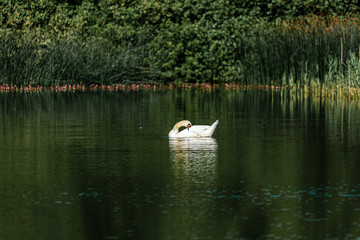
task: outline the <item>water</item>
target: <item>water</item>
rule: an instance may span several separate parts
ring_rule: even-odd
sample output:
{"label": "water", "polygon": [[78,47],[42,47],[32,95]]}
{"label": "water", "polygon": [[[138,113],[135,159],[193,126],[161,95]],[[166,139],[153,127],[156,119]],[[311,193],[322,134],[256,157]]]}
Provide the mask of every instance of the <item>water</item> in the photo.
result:
{"label": "water", "polygon": [[[0,197],[0,239],[228,239],[353,239],[360,238],[360,121],[360,104],[355,101],[326,100],[284,92],[258,91],[232,91],[218,90],[211,92],[174,90],[155,92],[151,91],[104,93],[80,93],[0,94],[0,101]],[[194,124],[210,124],[219,118],[219,124],[212,139],[169,140],[166,136],[177,120],[188,119]]]}

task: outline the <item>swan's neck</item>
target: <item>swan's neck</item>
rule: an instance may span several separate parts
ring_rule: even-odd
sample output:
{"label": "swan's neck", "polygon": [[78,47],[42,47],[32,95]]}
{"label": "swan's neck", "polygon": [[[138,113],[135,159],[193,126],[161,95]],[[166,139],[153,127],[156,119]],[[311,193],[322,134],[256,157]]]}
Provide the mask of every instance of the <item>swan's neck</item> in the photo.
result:
{"label": "swan's neck", "polygon": [[179,132],[179,129],[178,129],[174,127],[174,128],[170,131],[168,136],[171,137],[176,137]]}
{"label": "swan's neck", "polygon": [[176,137],[179,132],[179,129],[182,127],[184,127],[186,121],[184,120],[182,121],[181,121],[174,125],[173,129],[169,132],[169,137]]}
{"label": "swan's neck", "polygon": [[184,127],[185,123],[185,121],[182,121],[178,122],[178,123],[174,125],[173,130],[177,129],[175,130],[179,131],[180,128],[183,127]]}

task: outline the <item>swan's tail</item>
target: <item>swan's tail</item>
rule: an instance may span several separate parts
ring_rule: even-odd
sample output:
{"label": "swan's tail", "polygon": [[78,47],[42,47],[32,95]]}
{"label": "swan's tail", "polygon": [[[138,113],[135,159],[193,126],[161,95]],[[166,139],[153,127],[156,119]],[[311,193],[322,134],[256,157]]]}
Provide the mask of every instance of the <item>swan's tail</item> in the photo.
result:
{"label": "swan's tail", "polygon": [[218,124],[219,120],[216,120],[210,127],[208,130],[209,137],[210,136],[212,136]]}

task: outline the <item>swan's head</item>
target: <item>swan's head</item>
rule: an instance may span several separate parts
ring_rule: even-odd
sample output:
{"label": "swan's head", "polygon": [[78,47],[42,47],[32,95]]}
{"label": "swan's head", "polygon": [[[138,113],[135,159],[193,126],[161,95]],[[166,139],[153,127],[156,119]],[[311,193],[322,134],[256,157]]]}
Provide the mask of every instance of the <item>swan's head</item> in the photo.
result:
{"label": "swan's head", "polygon": [[189,130],[189,129],[192,125],[190,121],[186,120],[183,120],[175,124],[174,128],[172,129],[177,129],[178,131],[182,129],[183,127]]}
{"label": "swan's head", "polygon": [[187,129],[188,129],[192,126],[190,121],[186,120],[183,121],[183,126]]}
{"label": "swan's head", "polygon": [[190,121],[186,120],[183,120],[179,122],[173,127],[179,129],[183,127],[186,127],[184,128],[189,129],[192,125]]}

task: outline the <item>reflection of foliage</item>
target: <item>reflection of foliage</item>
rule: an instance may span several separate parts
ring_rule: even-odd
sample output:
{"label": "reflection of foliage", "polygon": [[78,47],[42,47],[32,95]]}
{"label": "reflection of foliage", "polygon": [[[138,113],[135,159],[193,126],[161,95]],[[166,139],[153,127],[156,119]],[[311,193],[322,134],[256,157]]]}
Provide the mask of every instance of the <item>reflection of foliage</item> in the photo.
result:
{"label": "reflection of foliage", "polygon": [[[37,94],[0,94],[0,113],[2,123],[0,129],[0,145],[2,152],[2,179],[3,206],[13,210],[0,222],[12,231],[3,233],[21,238],[25,235],[35,239],[43,233],[44,226],[53,226],[53,220],[62,228],[73,234],[87,234],[94,221],[109,223],[110,216],[118,220],[112,223],[119,238],[132,226],[146,239],[148,232],[159,231],[161,236],[180,236],[189,229],[205,229],[196,236],[211,239],[217,226],[220,238],[226,234],[234,234],[234,239],[245,232],[259,232],[259,216],[265,218],[267,226],[273,223],[292,223],[290,228],[265,228],[268,232],[289,236],[295,233],[310,238],[319,233],[318,229],[304,233],[302,228],[304,221],[322,219],[326,215],[327,221],[335,225],[340,222],[359,223],[358,205],[360,188],[358,174],[359,164],[358,157],[360,102],[315,99],[310,95],[285,92],[242,90],[229,92],[221,89],[212,92],[203,92],[199,90],[180,91],[97,93],[64,93],[52,94],[48,92]],[[209,144],[209,153],[204,151],[207,147],[192,143],[173,147],[166,137],[174,122],[185,115],[195,123],[209,124],[210,119],[220,118],[219,128],[215,135],[216,146]],[[190,171],[186,173],[186,162],[176,162],[180,152],[189,157]],[[154,213],[162,217],[160,228],[154,229]],[[355,227],[347,231],[356,236],[359,228]],[[54,220],[54,213],[69,221]],[[54,231],[50,232],[44,239],[54,239]],[[89,221],[84,224],[72,224],[85,221],[83,216],[89,216]],[[191,178],[176,178],[178,173]],[[7,224],[9,218],[14,218],[13,224]],[[36,224],[26,219],[38,219]],[[34,207],[40,207],[42,211],[34,211]]]}

